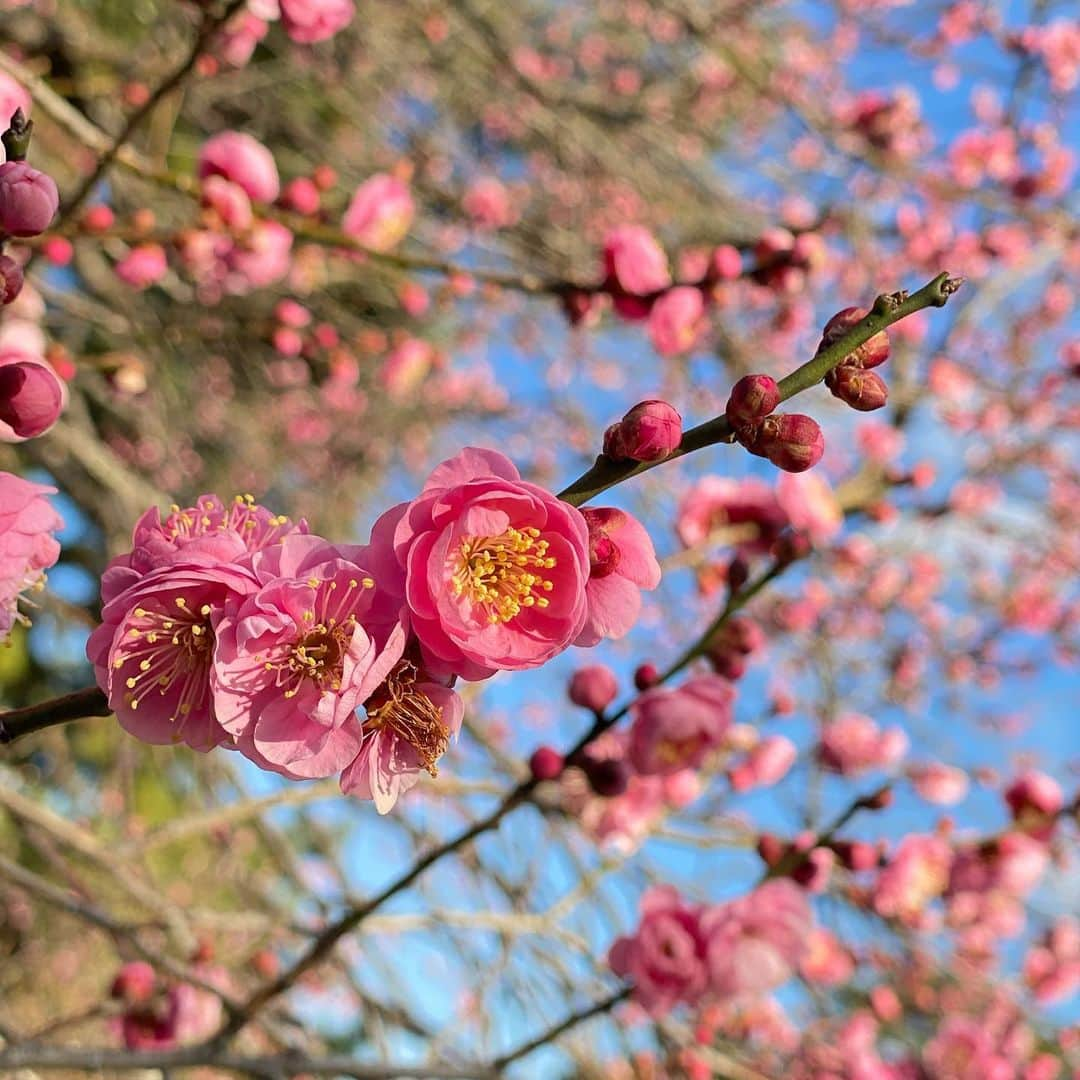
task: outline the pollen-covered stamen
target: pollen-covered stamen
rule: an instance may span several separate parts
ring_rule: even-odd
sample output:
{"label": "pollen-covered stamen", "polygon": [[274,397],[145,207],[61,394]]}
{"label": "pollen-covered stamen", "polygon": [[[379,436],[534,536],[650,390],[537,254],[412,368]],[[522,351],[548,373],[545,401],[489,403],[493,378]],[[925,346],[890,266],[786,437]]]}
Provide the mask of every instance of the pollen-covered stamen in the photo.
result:
{"label": "pollen-covered stamen", "polygon": [[448,748],[450,733],[443,721],[441,712],[428,697],[416,688],[418,673],[416,665],[403,659],[396,666],[386,680],[365,703],[367,718],[364,725],[366,732],[388,728],[411,745],[416,750],[421,766],[433,777],[438,775],[437,761]]}
{"label": "pollen-covered stamen", "polygon": [[335,692],[341,689],[345,658],[358,624],[357,616],[351,610],[355,605],[358,593],[374,587],[373,578],[350,578],[344,582],[312,578],[306,583],[316,592],[312,608],[302,612],[302,634],[278,659],[264,661],[266,671],[277,671],[277,685],[285,687],[284,695],[287,699],[297,695],[304,679],[311,680],[321,692],[328,691]]}
{"label": "pollen-covered stamen", "polygon": [[549,600],[544,594],[553,591],[553,582],[542,574],[556,565],[556,559],[548,554],[549,542],[540,538],[541,534],[534,526],[521,529],[511,527],[499,537],[469,537],[462,540],[451,580],[455,597],[467,596],[473,603],[485,608],[488,621],[493,624],[509,622],[526,607],[548,607]]}
{"label": "pollen-covered stamen", "polygon": [[194,610],[183,596],[176,596],[171,610],[153,610],[142,607],[135,608],[113,662],[114,669],[119,670],[134,664],[137,670],[125,679],[124,703],[134,711],[144,699],[153,693],[166,696],[179,684],[179,693],[173,714],[168,720],[173,723],[205,705],[209,692],[209,669],[214,638],[210,622],[211,607],[206,604]]}
{"label": "pollen-covered stamen", "polygon": [[255,502],[254,496],[246,494],[235,496],[227,506],[214,496],[202,496],[194,507],[183,508],[175,504],[171,506],[171,513],[161,526],[171,540],[186,539],[224,531],[233,531],[244,537],[249,550],[258,550],[275,543],[295,529],[286,515],[271,515]]}

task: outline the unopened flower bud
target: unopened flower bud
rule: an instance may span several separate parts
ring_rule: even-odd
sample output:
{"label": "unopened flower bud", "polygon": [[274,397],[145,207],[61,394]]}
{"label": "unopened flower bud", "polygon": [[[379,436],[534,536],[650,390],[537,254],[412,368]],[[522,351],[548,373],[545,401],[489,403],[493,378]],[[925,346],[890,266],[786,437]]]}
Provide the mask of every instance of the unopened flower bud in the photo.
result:
{"label": "unopened flower bud", "polygon": [[12,303],[20,293],[24,282],[23,268],[13,259],[6,255],[0,255],[0,306]]}
{"label": "unopened flower bud", "polygon": [[646,662],[638,666],[634,674],[634,685],[640,691],[644,691],[654,686],[658,683],[660,674],[658,669],[655,664]]}
{"label": "unopened flower bud", "polygon": [[623,761],[613,759],[595,760],[586,757],[582,764],[583,770],[593,791],[601,797],[610,798],[623,794],[626,790],[629,782],[629,768]]}
{"label": "unopened flower bud", "polygon": [[753,374],[742,377],[733,387],[725,409],[727,418],[734,429],[738,430],[769,415],[780,404],[780,393],[776,381],[769,376],[762,374]]}
{"label": "unopened flower bud", "polygon": [[571,678],[568,688],[568,696],[572,703],[600,714],[616,698],[618,686],[614,673],[605,665],[590,665],[576,671]]}
{"label": "unopened flower bud", "polygon": [[772,833],[764,833],[759,836],[757,844],[757,852],[767,866],[772,867],[777,865],[785,854],[785,844]]}
{"label": "unopened flower bud", "polygon": [[772,546],[772,554],[775,560],[782,565],[786,565],[804,558],[810,554],[813,546],[810,540],[805,534],[800,532],[790,531],[778,538]]}
{"label": "unopened flower bud", "polygon": [[529,763],[530,771],[533,778],[538,781],[547,781],[557,779],[561,774],[565,764],[563,756],[551,746],[541,746],[531,755]]}
{"label": "unopened flower bud", "polygon": [[796,473],[804,471],[819,463],[824,451],[824,436],[818,423],[810,417],[802,414],[774,414],[765,419],[747,447],[766,457],[776,466],[786,471]]}
{"label": "unopened flower bud", "polygon": [[121,1000],[128,1004],[139,1004],[148,1001],[152,996],[156,988],[156,974],[150,964],[143,961],[135,961],[123,965],[115,977],[110,990],[111,997]]}
{"label": "unopened flower bud", "polygon": [[36,359],[23,358],[19,353],[0,354],[0,441],[20,441],[41,435],[54,425],[64,407],[64,391],[61,381],[50,365]]}
{"label": "unopened flower bud", "polygon": [[678,447],[682,438],[682,424],[680,414],[669,403],[658,400],[648,400],[635,405],[623,418],[619,425],[619,435],[613,438],[614,448],[621,450],[621,457],[641,462],[651,462],[663,459]]}
{"label": "unopened flower bud", "polygon": [[[841,363],[846,366],[868,369],[878,366],[886,361],[890,352],[890,342],[886,333],[882,330],[848,354]],[[819,350],[830,345],[846,334],[853,326],[869,314],[868,309],[852,307],[842,310],[832,317],[824,328],[822,340]]]}
{"label": "unopened flower bud", "polygon": [[833,395],[858,411],[871,411],[884,407],[888,399],[888,390],[885,383],[876,372],[866,371],[843,364],[831,372],[825,382]]}
{"label": "unopened flower bud", "polygon": [[838,841],[832,841],[830,846],[844,867],[853,872],[865,871],[876,868],[879,862],[879,855],[875,845],[862,841]]}
{"label": "unopened flower bud", "polygon": [[0,232],[16,237],[29,237],[38,235],[47,229],[56,213],[59,205],[59,194],[55,183],[50,176],[31,167],[22,161],[8,161],[0,166]]}

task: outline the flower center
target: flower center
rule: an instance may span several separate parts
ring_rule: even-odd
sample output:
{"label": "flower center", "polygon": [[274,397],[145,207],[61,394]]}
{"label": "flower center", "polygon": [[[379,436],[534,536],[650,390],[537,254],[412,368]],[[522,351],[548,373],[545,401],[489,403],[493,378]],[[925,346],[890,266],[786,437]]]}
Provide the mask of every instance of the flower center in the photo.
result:
{"label": "flower center", "polygon": [[416,751],[422,767],[433,777],[438,775],[437,762],[448,747],[450,732],[443,722],[441,712],[428,697],[416,688],[418,672],[416,666],[409,661],[402,659],[364,705],[367,716],[364,726],[365,730],[376,731],[386,727],[410,744]]}
{"label": "flower center", "polygon": [[141,607],[135,608],[121,650],[114,660],[114,668],[119,669],[132,662],[137,664],[137,673],[126,678],[125,704],[134,711],[145,698],[155,690],[164,697],[179,679],[182,688],[174,712],[168,722],[175,722],[203,705],[208,694],[208,671],[213,643],[213,633],[209,620],[211,606],[204,603],[197,611],[192,610],[183,596],[176,596],[173,611],[154,611]]}
{"label": "flower center", "polygon": [[215,497],[204,497],[199,499],[195,507],[185,509],[173,504],[170,515],[162,525],[169,539],[187,539],[212,533],[232,530],[245,539],[249,548],[253,550],[271,545],[294,530],[290,519],[284,515],[271,516],[256,503],[252,494],[235,495],[228,507],[224,505]]}
{"label": "flower center", "polygon": [[345,658],[358,623],[355,613],[348,610],[356,604],[355,592],[374,588],[373,578],[350,578],[342,589],[337,580],[308,579],[307,584],[316,591],[313,607],[302,612],[303,632],[287,649],[283,657],[264,661],[264,670],[276,672],[278,685],[286,686],[283,697],[291,698],[297,695],[304,680],[310,679],[321,692],[340,690]]}
{"label": "flower center", "polygon": [[525,608],[533,607],[546,608],[549,602],[545,594],[554,588],[552,581],[542,576],[542,571],[554,568],[557,559],[547,554],[549,542],[541,539],[539,529],[530,527],[520,530],[512,527],[498,537],[469,537],[462,540],[457,558],[457,566],[452,576],[452,587],[455,597],[465,595],[474,603],[486,609],[488,623],[507,623]]}

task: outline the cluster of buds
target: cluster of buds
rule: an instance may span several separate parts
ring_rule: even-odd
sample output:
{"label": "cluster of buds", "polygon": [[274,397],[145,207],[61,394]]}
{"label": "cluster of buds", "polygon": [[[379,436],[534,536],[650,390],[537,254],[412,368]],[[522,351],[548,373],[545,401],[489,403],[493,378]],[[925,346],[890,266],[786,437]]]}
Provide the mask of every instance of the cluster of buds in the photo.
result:
{"label": "cluster of buds", "polygon": [[[825,377],[825,383],[833,395],[859,411],[872,411],[885,406],[888,396],[886,384],[872,369],[884,363],[890,352],[889,337],[882,330],[850,353]],[[819,350],[826,348],[845,334],[869,313],[867,309],[850,307],[835,314],[825,326]]]}
{"label": "cluster of buds", "polygon": [[[51,177],[29,166],[25,160],[29,146],[32,124],[25,116],[21,109],[17,109],[1,137],[7,159],[0,167],[0,249],[8,238],[23,239],[39,235],[49,227],[59,207],[58,189]],[[11,304],[20,293],[23,283],[23,267],[14,259],[0,250],[0,306]]]}
{"label": "cluster of buds", "polygon": [[714,670],[720,675],[732,681],[738,680],[745,673],[750,656],[764,648],[766,641],[764,632],[754,620],[746,616],[736,615],[710,637],[705,646],[705,654]]}
{"label": "cluster of buds", "polygon": [[666,458],[680,445],[682,437],[682,423],[680,414],[669,403],[659,400],[647,400],[636,405],[619,421],[606,430],[603,442],[603,454],[613,460],[631,460],[639,462],[655,462]]}
{"label": "cluster of buds", "polygon": [[752,453],[766,458],[779,468],[789,472],[802,472],[816,465],[824,453],[824,437],[820,427],[811,417],[801,414],[778,414],[773,411],[780,403],[780,391],[775,381],[767,375],[753,374],[741,378],[733,388],[726,407],[726,415],[736,439]]}

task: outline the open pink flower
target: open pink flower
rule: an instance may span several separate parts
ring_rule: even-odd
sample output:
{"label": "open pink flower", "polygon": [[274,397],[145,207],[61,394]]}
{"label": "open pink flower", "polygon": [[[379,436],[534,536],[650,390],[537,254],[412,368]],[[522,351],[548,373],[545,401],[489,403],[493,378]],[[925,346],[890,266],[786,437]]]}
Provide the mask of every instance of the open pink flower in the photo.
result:
{"label": "open pink flower", "polygon": [[728,681],[716,675],[702,675],[690,679],[676,689],[657,688],[644,692],[631,705],[632,725],[630,729],[629,758],[635,769],[644,775],[663,775],[700,765],[709,752],[720,746],[731,721],[731,710],[736,691]]}
{"label": "open pink flower", "polygon": [[681,501],[677,517],[677,530],[680,540],[688,548],[711,540],[718,544],[731,544],[745,556],[767,551],[789,522],[788,516],[778,500],[776,492],[768,484],[756,479],[735,480],[718,476],[706,476],[696,483]]}
{"label": "open pink flower", "polygon": [[56,488],[39,485],[5,472],[0,472],[0,641],[7,637],[16,621],[25,621],[18,612],[18,602],[23,593],[42,588],[43,571],[55,564],[61,547],[52,534],[63,527],[63,522],[45,496],[56,493]]}
{"label": "open pink flower", "polygon": [[280,182],[276,165],[271,151],[252,136],[242,132],[224,131],[210,138],[203,146],[199,155],[198,174],[201,180],[211,176],[221,176],[242,188],[253,201],[272,203],[279,194]]}
{"label": "open pink flower", "polygon": [[640,589],[653,589],[659,584],[661,573],[650,537],[642,525],[628,513],[614,508],[588,508],[582,511],[589,530],[590,576],[586,587],[587,615],[585,625],[573,644],[590,648],[605,637],[617,639],[625,635],[637,621],[641,606]]}
{"label": "open pink flower", "polygon": [[721,997],[764,993],[781,985],[789,979],[805,953],[812,924],[812,912],[803,890],[786,878],[766,882],[748,895],[708,909],[702,917],[702,929],[707,941],[707,955],[710,989]]}
{"label": "open pink flower", "polygon": [[383,683],[364,703],[360,746],[355,757],[342,772],[341,787],[343,792],[374,801],[378,813],[385,814],[393,807],[398,797],[416,785],[423,770],[437,776],[437,762],[459,731],[463,716],[463,702],[453,690],[429,676],[411,660],[399,659]]}
{"label": "open pink flower", "polygon": [[324,777],[344,769],[360,749],[360,730],[355,711],[385,678],[402,653],[405,631],[396,617],[372,619],[376,583],[362,563],[364,549],[335,546],[316,536],[292,534],[279,543],[252,554],[247,564],[258,584],[257,591],[234,596],[213,621],[216,640],[212,678],[215,711],[219,723],[234,739],[239,750],[261,766],[294,779]]}
{"label": "open pink flower", "polygon": [[857,775],[867,770],[890,768],[899,762],[907,751],[908,741],[902,730],[894,727],[882,731],[870,717],[850,712],[827,724],[822,731],[817,755],[824,766],[846,776]]}
{"label": "open pink flower", "polygon": [[651,307],[648,319],[648,330],[654,348],[659,355],[667,357],[677,356],[691,350],[699,340],[705,327],[705,305],[702,293],[699,289],[691,286],[678,286],[663,293]]}
{"label": "open pink flower", "polygon": [[649,230],[638,225],[623,225],[613,229],[605,236],[603,254],[606,277],[622,291],[633,296],[645,296],[668,288],[672,282],[667,257]]}
{"label": "open pink flower", "polygon": [[641,922],[633,935],[618,938],[611,947],[608,960],[614,973],[632,983],[635,998],[652,1016],[661,1016],[679,1003],[696,1004],[706,990],[705,941],[701,927],[701,910],[684,902],[673,887],[661,886],[649,890],[641,900]]}
{"label": "open pink flower", "polygon": [[401,181],[389,174],[380,173],[371,177],[357,188],[347,209],[343,221],[343,231],[363,246],[377,252],[388,252],[403,239],[411,226],[415,212],[415,205],[408,187]]}
{"label": "open pink flower", "polygon": [[183,743],[204,753],[230,738],[217,720],[213,706],[211,679],[214,639],[213,616],[224,609],[228,600],[253,590],[259,584],[250,572],[228,562],[180,562],[150,571],[104,605],[101,625],[90,635],[86,653],[94,667],[95,678],[122,726],[135,737],[153,744]]}
{"label": "open pink flower", "polygon": [[56,423],[67,401],[66,388],[52,367],[43,358],[13,349],[0,349],[0,442],[19,442],[44,434]]}
{"label": "open pink flower", "polygon": [[392,558],[396,560],[412,628],[421,646],[426,668],[438,677],[456,674],[467,679],[482,679],[498,671],[538,667],[568,646],[581,632],[587,615],[586,589],[589,573],[588,529],[580,512],[538,486],[522,481],[510,459],[495,451],[469,447],[433,470],[418,499],[391,509],[378,520],[372,534],[373,574],[382,585]]}
{"label": "open pink flower", "polygon": [[949,884],[951,856],[948,844],[939,836],[912,834],[902,840],[886,866],[880,873],[874,887],[873,905],[878,914],[888,918],[896,918],[910,925],[918,925],[928,904],[941,895]]}
{"label": "open pink flower", "polygon": [[151,508],[140,517],[133,530],[132,551],[112,559],[102,578],[102,602],[106,604],[151,571],[177,562],[211,564],[233,562],[250,553],[267,547],[294,533],[308,533],[306,521],[295,523],[285,516],[276,515],[247,496],[236,496],[230,503],[224,503],[215,495],[207,494],[199,497],[191,507],[173,506],[170,514],[163,521],[158,507]]}
{"label": "open pink flower", "polygon": [[354,0],[280,0],[281,19],[286,32],[293,41],[303,44],[317,43],[331,38],[351,22],[355,14]]}

